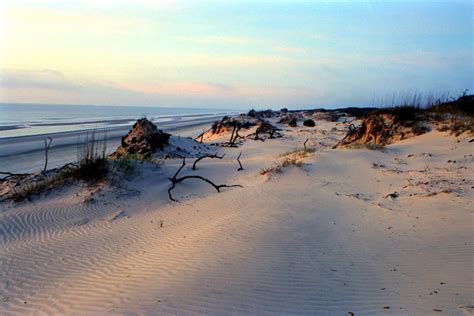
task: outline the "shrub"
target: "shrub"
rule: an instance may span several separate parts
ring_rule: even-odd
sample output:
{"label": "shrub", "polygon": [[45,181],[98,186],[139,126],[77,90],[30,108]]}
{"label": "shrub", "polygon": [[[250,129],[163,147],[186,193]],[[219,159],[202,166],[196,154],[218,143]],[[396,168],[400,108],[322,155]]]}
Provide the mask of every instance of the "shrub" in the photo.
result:
{"label": "shrub", "polygon": [[316,113],[315,114],[314,116],[316,120],[323,120],[331,122],[337,122],[339,119],[339,114],[336,112],[330,112],[328,111],[324,112],[320,111]]}
{"label": "shrub", "polygon": [[297,121],[296,117],[291,118],[288,122],[288,125],[291,127],[296,127],[297,125]]}
{"label": "shrub", "polygon": [[305,121],[304,119],[303,125],[309,127],[314,127],[315,125],[315,123],[313,119],[306,119]]}
{"label": "shrub", "polygon": [[419,107],[409,105],[401,106],[389,107],[376,110],[371,113],[375,115],[386,114],[393,115],[395,122],[415,122],[419,120],[419,115],[424,111]]}
{"label": "shrub", "polygon": [[284,116],[282,116],[278,121],[278,123],[285,124],[287,124],[291,118],[290,116],[286,115]]}
{"label": "shrub", "polygon": [[247,114],[247,116],[254,118],[256,117],[256,111],[253,109],[251,109]]}
{"label": "shrub", "polygon": [[424,124],[422,123],[424,122],[417,122],[417,123],[413,125],[412,130],[415,135],[421,135],[430,131],[430,127]]}

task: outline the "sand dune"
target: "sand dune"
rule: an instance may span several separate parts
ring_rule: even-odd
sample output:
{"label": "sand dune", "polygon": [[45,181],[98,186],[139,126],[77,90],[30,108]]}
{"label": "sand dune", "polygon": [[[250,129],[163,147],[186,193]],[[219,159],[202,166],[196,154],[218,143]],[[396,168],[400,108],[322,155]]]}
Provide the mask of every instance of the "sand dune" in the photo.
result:
{"label": "sand dune", "polygon": [[[473,294],[473,167],[472,146],[466,136],[455,138],[445,133],[433,132],[388,146],[383,151],[330,149],[342,136],[342,126],[327,122],[318,122],[316,128],[287,129],[283,138],[260,141],[247,141],[239,148],[218,148],[227,155],[221,160],[202,160],[196,173],[207,176],[217,183],[241,184],[244,188],[224,188],[220,193],[198,181],[182,182],[173,192],[179,203],[169,202],[167,191],[170,184],[166,178],[172,175],[182,161],[172,158],[159,168],[150,164],[142,164],[138,173],[111,186],[84,187],[73,185],[45,194],[31,202],[0,204],[0,314],[284,314],[359,315],[380,314],[407,315],[472,314]],[[289,166],[280,174],[260,175],[261,169],[281,162],[281,153],[300,148],[306,138],[316,152],[303,158],[301,167]],[[244,171],[237,172],[236,156],[241,152]],[[183,173],[192,173],[189,163]]]}

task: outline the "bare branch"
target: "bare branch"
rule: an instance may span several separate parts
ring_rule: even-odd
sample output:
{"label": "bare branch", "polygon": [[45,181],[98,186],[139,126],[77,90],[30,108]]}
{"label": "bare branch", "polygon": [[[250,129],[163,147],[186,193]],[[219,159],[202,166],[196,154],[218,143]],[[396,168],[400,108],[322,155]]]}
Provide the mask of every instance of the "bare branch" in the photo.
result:
{"label": "bare branch", "polygon": [[186,164],[185,162],[186,156],[185,157],[184,155],[182,164],[173,177],[173,179],[177,179],[176,178],[182,169]]}
{"label": "bare branch", "polygon": [[221,156],[218,156],[217,153],[215,154],[207,154],[199,157],[194,161],[193,165],[192,170],[196,170],[196,166],[199,161],[205,158],[215,158],[220,159],[224,158],[225,154]]}
{"label": "bare branch", "polygon": [[306,153],[307,149],[306,144],[309,140],[310,139],[306,139],[303,145],[304,145],[304,150]]}
{"label": "bare branch", "polygon": [[0,180],[6,180],[12,177],[23,177],[31,175],[31,173],[16,173],[6,172],[0,171],[0,175],[7,175],[1,179]]}
{"label": "bare branch", "polygon": [[244,169],[241,163],[240,159],[242,152],[240,152],[237,158],[237,160],[239,164],[240,167],[236,170],[239,171],[240,171]]}
{"label": "bare branch", "polygon": [[334,149],[338,147],[339,145],[344,144],[344,143],[348,138],[356,133],[360,133],[363,129],[363,124],[356,126],[354,124],[350,124],[347,132],[343,139],[338,142],[337,144],[332,147]]}
{"label": "bare branch", "polygon": [[[44,173],[46,171],[48,162],[48,152],[52,142],[52,138],[50,137],[48,137],[44,139],[45,149],[45,163],[44,167],[42,171]],[[49,142],[46,141],[50,140],[49,141]]]}
{"label": "bare branch", "polygon": [[203,131],[201,135],[200,142],[201,143],[203,143],[204,133],[205,135],[205,129],[203,129]]}
{"label": "bare branch", "polygon": [[231,136],[229,141],[229,145],[233,145],[235,140],[234,139],[234,134],[237,128],[237,125],[234,125],[232,131]]}
{"label": "bare branch", "polygon": [[168,193],[170,200],[174,201],[178,201],[174,199],[171,193],[171,191],[175,188],[176,184],[177,184],[187,179],[199,179],[206,182],[211,185],[215,188],[217,192],[220,192],[220,189],[226,187],[243,187],[240,185],[228,185],[224,184],[220,185],[216,185],[215,183],[208,179],[204,177],[196,175],[191,175],[178,178],[177,177],[186,164],[185,161],[185,157],[183,157],[183,161],[182,164],[177,171],[173,177],[167,178],[172,182],[172,186],[168,189]]}

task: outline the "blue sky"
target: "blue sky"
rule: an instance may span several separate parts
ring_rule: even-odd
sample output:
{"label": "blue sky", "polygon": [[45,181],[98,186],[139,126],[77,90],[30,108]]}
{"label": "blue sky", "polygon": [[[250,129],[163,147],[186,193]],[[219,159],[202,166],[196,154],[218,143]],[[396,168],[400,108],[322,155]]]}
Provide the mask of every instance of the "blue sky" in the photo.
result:
{"label": "blue sky", "polygon": [[7,0],[0,5],[2,26],[0,36],[0,100],[4,102],[129,105],[240,108],[303,108],[371,105],[372,100],[397,92],[411,91],[458,94],[465,89],[473,90],[473,4],[469,1],[169,1],[79,1],[59,2]]}

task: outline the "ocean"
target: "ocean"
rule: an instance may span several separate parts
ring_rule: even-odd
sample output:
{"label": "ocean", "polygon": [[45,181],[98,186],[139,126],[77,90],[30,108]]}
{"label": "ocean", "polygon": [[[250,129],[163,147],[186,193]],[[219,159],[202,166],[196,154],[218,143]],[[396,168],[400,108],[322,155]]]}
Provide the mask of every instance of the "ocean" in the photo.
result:
{"label": "ocean", "polygon": [[84,105],[10,104],[0,103],[0,171],[23,173],[41,170],[44,160],[44,141],[46,137],[52,137],[52,145],[49,151],[49,168],[57,167],[73,161],[77,158],[77,145],[84,141],[84,135],[94,130],[97,136],[106,138],[107,152],[113,152],[120,143],[121,137],[125,135],[136,120],[142,117],[146,117],[156,124],[158,128],[175,135],[190,137],[195,137],[194,132],[198,126],[204,129],[210,127],[213,121],[220,120],[224,115],[237,115],[238,111],[215,109],[144,107],[98,106]]}
{"label": "ocean", "polygon": [[169,127],[175,124],[183,125],[186,121],[192,125],[192,121],[235,113],[236,111],[216,109],[179,108],[163,107],[147,107],[113,106],[33,104],[18,104],[0,103],[0,138],[6,138],[24,136],[42,135],[55,133],[79,131],[97,129],[113,129],[130,125],[139,118],[146,117],[159,126],[161,125]]}

